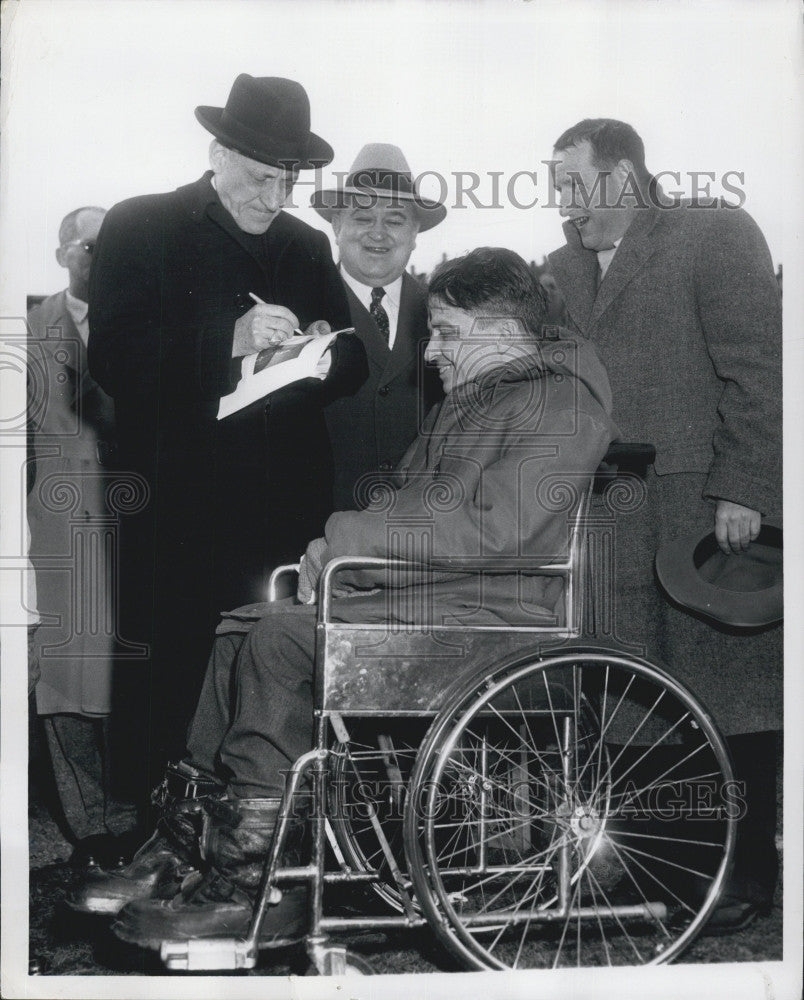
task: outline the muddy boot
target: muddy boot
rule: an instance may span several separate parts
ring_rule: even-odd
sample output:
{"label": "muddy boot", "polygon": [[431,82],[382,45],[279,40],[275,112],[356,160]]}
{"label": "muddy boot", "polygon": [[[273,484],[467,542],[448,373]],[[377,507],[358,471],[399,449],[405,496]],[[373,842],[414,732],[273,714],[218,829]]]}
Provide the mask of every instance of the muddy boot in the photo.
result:
{"label": "muddy boot", "polygon": [[[210,867],[206,874],[187,881],[181,891],[171,900],[140,900],[127,904],[112,927],[115,934],[123,940],[140,946],[158,949],[162,942],[222,936],[242,937],[247,933],[279,812],[280,799],[225,799],[208,804],[202,843],[204,856]],[[260,938],[260,947],[282,947],[302,939],[306,930],[308,886],[282,888],[280,902],[269,907],[262,924]],[[283,854],[283,865],[298,865],[305,821],[295,816],[291,820]]]}
{"label": "muddy boot", "polygon": [[174,765],[168,765],[163,783],[154,791],[153,801],[161,813],[154,833],[137,852],[129,864],[111,871],[95,869],[90,872],[81,887],[65,902],[78,912],[114,915],[130,901],[140,899],[170,899],[180,888],[185,878],[197,871],[201,863],[199,840],[202,824],[202,805],[210,798],[222,795],[225,787],[215,779],[203,774],[184,762]]}

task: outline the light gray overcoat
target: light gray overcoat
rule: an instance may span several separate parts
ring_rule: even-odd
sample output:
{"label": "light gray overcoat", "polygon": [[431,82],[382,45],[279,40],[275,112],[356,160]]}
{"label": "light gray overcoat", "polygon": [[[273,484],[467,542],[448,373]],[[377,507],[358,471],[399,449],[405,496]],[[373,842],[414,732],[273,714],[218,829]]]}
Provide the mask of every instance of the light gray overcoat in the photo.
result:
{"label": "light gray overcoat", "polygon": [[573,225],[564,226],[568,244],[550,255],[551,266],[566,302],[570,326],[593,341],[608,371],[614,396],[613,416],[625,440],[653,442],[657,450],[655,468],[648,474],[644,501],[617,518],[614,551],[614,637],[625,643],[642,643],[697,692],[726,733],[781,728],[781,627],[752,637],[728,635],[669,605],[654,583],[653,556],[663,541],[712,526],[715,498],[728,499],[773,516],[781,513],[781,301],[767,244],[748,213],[729,207],[702,208],[682,203],[675,208],[638,210],[601,282],[596,254],[584,248]]}
{"label": "light gray overcoat", "polygon": [[107,490],[113,480],[109,464],[114,442],[112,402],[88,372],[86,350],[66,305],[64,290],[46,299],[28,315],[31,340],[29,415],[34,426],[36,479],[27,503],[31,537],[30,555],[36,571],[38,606],[42,621],[35,638],[42,673],[35,694],[39,714],[68,713],[99,717],[110,713],[115,640],[112,576],[114,570],[115,532],[107,502]]}

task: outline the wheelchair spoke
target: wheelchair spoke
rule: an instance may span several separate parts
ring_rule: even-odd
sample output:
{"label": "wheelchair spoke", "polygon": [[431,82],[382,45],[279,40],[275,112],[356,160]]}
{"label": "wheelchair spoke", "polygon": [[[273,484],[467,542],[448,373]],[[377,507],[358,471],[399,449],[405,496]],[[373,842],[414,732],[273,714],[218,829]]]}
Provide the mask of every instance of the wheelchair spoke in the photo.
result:
{"label": "wheelchair spoke", "polygon": [[[413,800],[423,805],[406,813],[406,841],[411,858],[424,857],[424,866],[410,870],[416,890],[439,936],[465,961],[478,968],[515,968],[654,963],[673,959],[693,937],[703,921],[696,916],[698,886],[719,887],[733,843],[734,819],[707,796],[730,774],[725,746],[701,708],[679,685],[645,661],[618,654],[584,649],[577,657],[565,652],[513,663],[506,673],[488,676],[447,708],[414,772]],[[680,927],[670,917],[677,912],[686,916]],[[715,902],[711,890],[705,897],[707,907]]]}

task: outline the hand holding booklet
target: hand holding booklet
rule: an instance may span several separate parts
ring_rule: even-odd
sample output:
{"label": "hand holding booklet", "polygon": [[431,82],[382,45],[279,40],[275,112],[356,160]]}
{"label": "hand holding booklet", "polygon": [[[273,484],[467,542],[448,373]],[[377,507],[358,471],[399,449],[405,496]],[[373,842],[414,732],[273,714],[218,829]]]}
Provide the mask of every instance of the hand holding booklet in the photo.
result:
{"label": "hand holding booklet", "polygon": [[354,327],[319,336],[294,336],[277,345],[270,346],[255,354],[245,356],[242,361],[242,376],[234,391],[220,400],[217,418],[222,419],[281,388],[305,378],[325,379],[331,365],[331,345],[339,333],[354,333]]}

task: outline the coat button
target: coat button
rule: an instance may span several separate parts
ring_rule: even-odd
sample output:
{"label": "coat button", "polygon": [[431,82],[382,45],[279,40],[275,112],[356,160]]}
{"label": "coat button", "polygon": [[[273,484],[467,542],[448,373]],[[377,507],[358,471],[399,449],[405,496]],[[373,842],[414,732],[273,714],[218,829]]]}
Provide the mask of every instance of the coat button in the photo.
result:
{"label": "coat button", "polygon": [[380,471],[385,472],[391,471],[393,468],[393,463],[386,461],[380,464],[379,469]]}
{"label": "coat button", "polygon": [[378,394],[383,397],[388,395],[390,391],[389,385],[383,385],[378,390]]}

